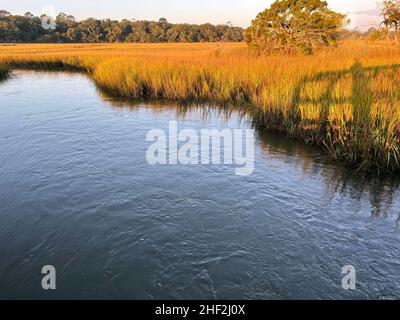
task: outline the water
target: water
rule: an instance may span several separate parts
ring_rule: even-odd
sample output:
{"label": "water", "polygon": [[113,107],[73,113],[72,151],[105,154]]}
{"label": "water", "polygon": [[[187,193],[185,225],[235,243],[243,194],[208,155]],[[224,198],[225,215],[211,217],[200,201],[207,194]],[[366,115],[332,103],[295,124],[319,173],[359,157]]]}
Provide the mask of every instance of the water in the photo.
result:
{"label": "water", "polygon": [[[91,81],[82,75],[76,74],[17,71],[15,77],[0,86],[0,298],[189,299],[335,299],[339,298],[380,299],[400,298],[400,281],[399,178],[368,178],[331,162],[318,150],[272,134],[258,132],[255,154],[255,173],[247,177],[238,177],[230,166],[150,166],[144,157],[149,144],[145,139],[148,130],[155,128],[167,129],[169,120],[177,120],[180,129],[187,128],[251,128],[251,119],[236,111],[207,107],[183,107],[153,103],[127,103],[110,99],[99,92]],[[54,265],[57,270],[57,290],[49,292],[41,289],[41,270],[44,265]],[[357,289],[349,292],[342,288],[342,268],[350,264],[357,269]]]}

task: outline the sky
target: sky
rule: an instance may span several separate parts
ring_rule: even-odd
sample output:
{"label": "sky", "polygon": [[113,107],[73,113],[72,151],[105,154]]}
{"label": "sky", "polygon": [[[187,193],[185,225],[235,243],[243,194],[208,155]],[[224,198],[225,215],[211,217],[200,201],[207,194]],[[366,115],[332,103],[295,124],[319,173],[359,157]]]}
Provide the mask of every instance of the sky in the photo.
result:
{"label": "sky", "polygon": [[[216,24],[223,24],[231,21],[235,26],[248,27],[255,16],[269,6],[274,0],[203,0],[199,1],[181,0],[34,0],[0,0],[0,8],[15,14],[23,14],[28,11],[36,15],[50,12],[52,7],[57,12],[62,12],[73,15],[79,20],[90,17],[103,18],[111,18],[120,20],[124,18],[142,20],[157,20],[161,17],[165,17],[169,21],[175,23],[203,23],[208,22]],[[351,27],[357,27],[364,30],[377,24],[379,20],[378,0],[328,0],[330,8],[347,14],[352,21]]]}

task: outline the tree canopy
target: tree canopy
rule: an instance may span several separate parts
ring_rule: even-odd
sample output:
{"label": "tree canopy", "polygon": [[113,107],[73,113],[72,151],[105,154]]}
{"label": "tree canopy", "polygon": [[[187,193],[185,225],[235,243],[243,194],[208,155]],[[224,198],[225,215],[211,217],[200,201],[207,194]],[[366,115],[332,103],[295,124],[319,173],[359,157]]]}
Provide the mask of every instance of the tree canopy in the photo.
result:
{"label": "tree canopy", "polygon": [[229,24],[223,25],[201,24],[203,25],[187,24],[171,24],[164,17],[157,21],[146,21],[124,20],[120,21],[108,19],[101,20],[92,18],[81,21],[77,21],[73,16],[61,13],[56,17],[55,24],[55,29],[49,28],[43,28],[42,21],[45,16],[38,17],[33,15],[29,12],[22,16],[18,15],[12,15],[8,12],[4,10],[0,10],[0,42],[4,42],[72,43],[133,42],[144,43],[187,42],[218,42],[222,41],[231,42],[239,42],[244,40],[244,30],[238,27],[234,27]]}
{"label": "tree canopy", "polygon": [[260,52],[282,51],[291,52],[311,53],[315,47],[335,44],[339,33],[345,25],[345,15],[330,10],[326,1],[316,0],[276,0],[271,7],[258,15],[246,33],[246,40],[250,46]]}
{"label": "tree canopy", "polygon": [[398,38],[398,35],[400,27],[400,0],[387,0],[383,1],[383,6],[381,14],[382,14],[383,20],[383,24],[386,28],[387,30],[392,31],[393,31],[396,39]]}

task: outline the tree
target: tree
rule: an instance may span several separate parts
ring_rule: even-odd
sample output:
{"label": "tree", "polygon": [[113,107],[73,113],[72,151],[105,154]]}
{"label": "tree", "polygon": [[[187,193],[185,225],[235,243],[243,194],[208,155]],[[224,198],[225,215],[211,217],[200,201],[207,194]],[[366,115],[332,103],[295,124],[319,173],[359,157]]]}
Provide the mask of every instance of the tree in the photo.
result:
{"label": "tree", "polygon": [[0,19],[8,17],[11,15],[10,12],[9,12],[5,10],[0,10]]}
{"label": "tree", "polygon": [[10,21],[3,19],[0,18],[0,42],[13,42],[17,40],[18,38],[18,34],[19,30],[18,28],[13,21]]}
{"label": "tree", "polygon": [[82,34],[82,39],[84,42],[93,43],[100,43],[103,36],[101,25],[100,21],[93,18],[89,18],[81,22],[80,25],[81,30]]}
{"label": "tree", "polygon": [[168,42],[200,42],[233,41],[238,42],[243,41],[244,35],[244,29],[226,25],[220,26],[214,26],[210,24],[201,25],[183,24],[171,24],[165,18],[161,18],[157,21],[136,21],[125,19],[121,21],[106,19],[99,20],[92,18],[81,21],[77,21],[73,16],[63,13],[59,13],[56,18],[56,29],[45,29],[42,25],[42,20],[46,15],[38,17],[28,12],[23,15],[13,15],[4,10],[0,10],[0,42],[39,42],[54,43],[72,42],[70,43],[131,42],[154,43],[159,42],[163,43]]}
{"label": "tree", "polygon": [[59,13],[56,18],[56,30],[61,33],[65,33],[67,32],[69,28],[74,28],[77,24],[74,17],[70,15],[68,15],[64,13]]}
{"label": "tree", "polygon": [[276,0],[271,7],[258,15],[246,33],[246,40],[251,48],[255,49],[261,53],[274,51],[297,52],[309,54],[315,47],[332,45],[336,43],[339,32],[343,29],[345,22],[345,15],[330,10],[326,1],[318,0]]}
{"label": "tree", "polygon": [[384,20],[382,23],[385,27],[387,29],[388,33],[388,35],[390,31],[394,31],[394,36],[397,41],[399,39],[400,19],[400,0],[386,0],[384,1],[383,2],[383,6],[382,11],[381,13]]}

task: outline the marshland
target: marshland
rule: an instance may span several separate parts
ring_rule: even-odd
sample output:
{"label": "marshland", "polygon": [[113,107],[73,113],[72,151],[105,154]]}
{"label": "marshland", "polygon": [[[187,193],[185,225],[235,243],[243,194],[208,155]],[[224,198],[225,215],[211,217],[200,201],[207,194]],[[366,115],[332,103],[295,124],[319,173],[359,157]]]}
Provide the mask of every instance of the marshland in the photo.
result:
{"label": "marshland", "polygon": [[[400,0],[386,0],[377,26],[367,31],[349,30],[345,15],[329,9],[327,2],[318,0],[279,0],[254,18],[248,30],[228,24],[173,24],[162,18],[158,21],[96,19],[90,18],[81,21],[63,13],[56,16],[15,15],[0,9],[0,288],[1,299],[399,299],[400,275],[400,176],[400,17]],[[198,135],[203,130],[254,132],[246,157],[253,169],[249,175],[237,175],[232,162],[207,164],[201,161],[210,150],[199,150],[189,164],[174,160],[166,164],[149,161],[149,132],[160,131],[173,143],[163,144],[162,154],[170,159],[183,144],[179,133],[191,131]],[[42,286],[42,267],[49,265],[57,269],[57,291],[45,291]],[[343,281],[344,266],[351,266],[357,273],[356,290],[346,290]],[[212,155],[230,154],[226,141],[215,151],[211,140]]]}
{"label": "marshland", "polygon": [[237,43],[203,44],[88,44],[84,45],[64,44],[0,46],[0,64],[14,67],[75,70],[87,72],[99,87],[117,97],[132,98],[165,98],[180,101],[207,101],[222,105],[234,104],[238,107],[248,105],[253,107],[255,121],[267,128],[308,143],[317,144],[335,159],[349,163],[357,170],[364,169],[380,173],[398,173],[400,169],[400,111],[399,77],[400,53],[399,46],[385,42],[347,41],[336,47],[322,48],[310,56],[273,54],[265,56],[260,56],[250,51],[245,44]]}

